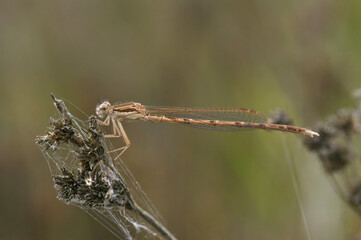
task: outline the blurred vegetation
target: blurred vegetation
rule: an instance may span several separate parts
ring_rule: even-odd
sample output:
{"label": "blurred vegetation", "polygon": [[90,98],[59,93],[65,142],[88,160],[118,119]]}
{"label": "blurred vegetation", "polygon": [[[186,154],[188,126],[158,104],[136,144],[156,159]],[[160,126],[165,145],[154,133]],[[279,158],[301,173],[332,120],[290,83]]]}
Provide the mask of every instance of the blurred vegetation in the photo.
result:
{"label": "blurred vegetation", "polygon": [[[94,113],[96,104],[105,99],[115,102],[135,101],[150,105],[221,107],[245,107],[267,112],[279,107],[287,111],[297,125],[309,127],[341,107],[353,105],[350,92],[360,87],[361,35],[361,2],[356,0],[344,1],[326,0],[306,1],[205,1],[195,0],[173,1],[112,1],[2,0],[0,5],[0,150],[2,154],[0,162],[0,239],[113,239],[112,235],[81,210],[68,206],[57,200],[46,161],[33,141],[35,136],[42,133],[55,113],[49,93],[69,100],[89,115]],[[247,131],[239,133],[220,133],[169,125],[133,122],[124,126],[133,144],[122,157],[154,204],[166,220],[170,230],[180,239],[307,239],[285,158],[281,134],[263,131]],[[297,170],[307,218],[313,239],[349,239],[360,234],[360,218],[336,196],[315,156],[305,150],[300,137],[287,134],[287,143]]]}

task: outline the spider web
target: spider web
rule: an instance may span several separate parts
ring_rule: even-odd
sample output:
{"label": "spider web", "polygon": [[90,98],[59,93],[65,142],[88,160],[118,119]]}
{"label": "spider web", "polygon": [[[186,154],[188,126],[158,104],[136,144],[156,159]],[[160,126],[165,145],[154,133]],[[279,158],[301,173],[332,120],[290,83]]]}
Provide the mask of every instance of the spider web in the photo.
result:
{"label": "spider web", "polygon": [[58,199],[67,204],[79,207],[86,212],[111,232],[119,239],[176,239],[164,226],[164,221],[124,163],[118,158],[119,164],[115,167],[113,161],[117,153],[106,153],[113,148],[110,142],[105,142],[102,132],[98,127],[94,115],[86,121],[78,119],[69,113],[64,103],[53,96],[56,106],[60,113],[56,119],[50,118],[50,126],[46,134],[36,138],[36,142],[39,146],[48,164],[54,183]]}

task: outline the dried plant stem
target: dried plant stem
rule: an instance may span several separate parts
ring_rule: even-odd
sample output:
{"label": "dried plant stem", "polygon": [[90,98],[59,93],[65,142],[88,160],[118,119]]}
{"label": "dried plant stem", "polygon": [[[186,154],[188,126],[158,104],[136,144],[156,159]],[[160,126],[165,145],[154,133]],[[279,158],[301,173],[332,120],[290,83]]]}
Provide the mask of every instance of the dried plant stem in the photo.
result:
{"label": "dried plant stem", "polygon": [[133,210],[143,218],[143,220],[147,222],[153,227],[160,233],[169,240],[176,240],[176,237],[170,233],[168,229],[166,228],[161,224],[150,214],[139,206],[137,203],[133,202]]}

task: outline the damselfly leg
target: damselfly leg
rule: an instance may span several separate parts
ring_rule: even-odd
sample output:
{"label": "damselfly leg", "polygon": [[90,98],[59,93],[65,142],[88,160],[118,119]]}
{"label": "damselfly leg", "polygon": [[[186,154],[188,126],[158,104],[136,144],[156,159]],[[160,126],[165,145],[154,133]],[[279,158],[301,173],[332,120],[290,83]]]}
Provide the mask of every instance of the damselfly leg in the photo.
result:
{"label": "damselfly leg", "polygon": [[129,147],[131,143],[120,121],[119,120],[115,120],[110,116],[108,116],[104,121],[100,121],[100,120],[97,121],[99,125],[109,126],[111,121],[111,123],[113,128],[113,134],[110,134],[104,135],[104,138],[123,138],[124,142],[125,142],[125,146],[109,151],[106,153],[120,152],[116,157],[114,160],[118,159]]}

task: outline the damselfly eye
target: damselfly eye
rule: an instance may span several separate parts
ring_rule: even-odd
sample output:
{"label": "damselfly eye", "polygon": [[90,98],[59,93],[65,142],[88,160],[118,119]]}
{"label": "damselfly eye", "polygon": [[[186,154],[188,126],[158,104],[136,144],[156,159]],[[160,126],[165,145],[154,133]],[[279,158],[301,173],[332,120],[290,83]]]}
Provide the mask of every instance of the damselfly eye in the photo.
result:
{"label": "damselfly eye", "polygon": [[109,109],[111,105],[108,101],[106,101],[101,104],[97,106],[96,111],[97,116],[101,118],[105,118],[109,113]]}

